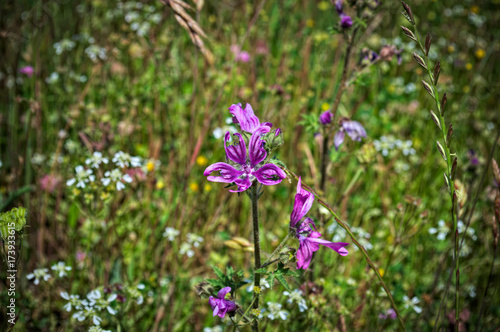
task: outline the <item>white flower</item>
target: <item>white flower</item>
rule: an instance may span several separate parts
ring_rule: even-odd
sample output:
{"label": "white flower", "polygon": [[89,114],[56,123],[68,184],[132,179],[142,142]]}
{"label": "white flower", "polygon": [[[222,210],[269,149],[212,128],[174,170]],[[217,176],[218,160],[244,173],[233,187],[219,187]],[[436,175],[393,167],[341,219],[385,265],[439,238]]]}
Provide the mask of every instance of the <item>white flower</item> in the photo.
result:
{"label": "white flower", "polygon": [[222,332],[224,331],[222,326],[216,325],[218,326],[215,326],[211,328],[209,327],[205,327],[203,330],[203,332]]}
{"label": "white flower", "polygon": [[141,295],[141,291],[146,287],[142,284],[138,284],[137,286],[133,287],[126,287],[125,291],[126,291],[129,296],[134,299],[135,299],[137,304],[140,305],[143,303],[144,299],[142,293]]}
{"label": "white flower", "polygon": [[66,292],[61,292],[60,294],[62,298],[68,301],[68,303],[63,307],[66,311],[70,312],[73,306],[76,310],[80,310],[82,305],[79,295],[70,295]]}
{"label": "white flower", "polygon": [[76,43],[74,41],[66,39],[64,39],[60,41],[55,43],[53,46],[56,52],[56,54],[60,55],[61,54],[65,51],[67,51],[71,50],[75,47]]}
{"label": "white flower", "polygon": [[108,159],[102,157],[102,153],[97,151],[95,151],[91,157],[87,159],[86,158],[85,164],[88,165],[92,165],[89,167],[95,168],[99,168],[99,166],[101,163],[108,164]]}
{"label": "white flower", "polygon": [[72,186],[76,181],[76,187],[79,188],[85,188],[85,183],[92,182],[95,180],[95,176],[91,173],[93,173],[91,169],[89,169],[85,170],[83,166],[79,165],[75,167],[76,176],[66,182],[67,186]]}
{"label": "white flower", "polygon": [[166,237],[169,241],[173,241],[177,235],[178,236],[180,233],[180,231],[175,229],[171,227],[166,227],[164,233],[163,232],[163,237]]}
{"label": "white flower", "polygon": [[192,244],[195,247],[199,247],[200,243],[204,241],[204,240],[202,237],[192,233],[188,233],[187,235],[187,239],[188,243]]}
{"label": "white flower", "polygon": [[179,253],[183,255],[185,254],[189,257],[193,257],[194,256],[194,252],[192,249],[192,245],[189,243],[184,242],[184,243],[181,244],[179,251]]}
{"label": "white flower", "polygon": [[52,72],[49,77],[48,77],[45,79],[46,83],[50,84],[54,84],[54,83],[58,82],[59,78],[59,74],[56,72]]}
{"label": "white flower", "polygon": [[268,302],[267,305],[268,307],[266,311],[269,311],[266,315],[266,317],[272,320],[279,318],[283,319],[281,320],[286,320],[289,314],[287,310],[282,310],[282,305],[279,303]]}
{"label": "white flower", "polygon": [[34,153],[31,160],[32,164],[41,165],[46,159],[47,158],[43,155],[38,153]]}
{"label": "white flower", "polygon": [[305,299],[302,297],[303,293],[300,289],[296,289],[291,292],[285,291],[282,295],[288,296],[287,303],[293,304],[291,303],[296,302],[298,303],[300,313],[301,312],[303,312],[308,309]]}
{"label": "white flower", "polygon": [[72,154],[78,149],[79,145],[78,143],[72,140],[68,139],[65,143],[65,147],[67,151],[68,150],[69,153]]}
{"label": "white flower", "polygon": [[412,147],[413,142],[410,140],[405,141],[397,140],[396,139],[396,144],[398,148],[402,151],[405,156],[412,155],[413,155],[417,152]]}
{"label": "white flower", "polygon": [[28,280],[35,279],[33,284],[38,285],[40,281],[42,278],[45,282],[46,281],[51,278],[50,274],[48,274],[48,269],[46,268],[42,268],[40,269],[36,269],[31,273],[27,275],[27,278]]}
{"label": "white flower", "polygon": [[237,132],[237,129],[233,126],[225,126],[221,128],[219,127],[217,127],[213,132],[213,136],[217,139],[219,139],[223,137],[228,130],[231,134],[233,134]]}
{"label": "white flower", "polygon": [[105,48],[97,46],[98,45],[91,45],[84,50],[86,54],[93,62],[97,62],[99,60],[97,59],[105,60],[107,59],[106,50]]}
{"label": "white flower", "polygon": [[111,332],[111,330],[105,330],[103,329],[99,326],[93,326],[89,328],[88,332]]}
{"label": "white flower", "polygon": [[429,230],[429,234],[434,234],[438,233],[437,238],[439,240],[443,240],[447,237],[446,236],[450,230],[447,226],[444,220],[439,220],[438,223],[438,228],[430,228]]}
{"label": "white flower", "polygon": [[[269,283],[266,279],[261,279],[260,282],[260,286],[261,288],[265,288],[270,289],[271,287]],[[243,281],[250,283],[252,283],[246,288],[247,292],[253,292],[254,290],[254,285],[250,279],[246,279]]]}
{"label": "white flower", "polygon": [[57,272],[59,277],[61,278],[62,277],[67,276],[66,271],[71,271],[72,269],[72,267],[70,266],[66,266],[64,262],[61,261],[56,264],[54,264],[51,268],[52,270]]}
{"label": "white flower", "polygon": [[[467,229],[466,234],[468,236],[473,240],[475,241],[477,240],[477,236],[475,234],[475,230],[473,229],[469,226]],[[462,220],[459,220],[457,223],[457,227],[459,234],[461,234],[465,231],[466,227],[466,226]]]}
{"label": "white flower", "polygon": [[111,171],[106,171],[104,174],[105,177],[101,179],[102,183],[106,186],[108,186],[111,182],[116,183],[116,188],[119,192],[120,191],[125,188],[125,184],[122,182],[130,183],[133,181],[132,177],[128,174],[123,174],[120,169],[117,168]]}
{"label": "white flower", "polygon": [[415,312],[419,314],[422,312],[422,308],[416,305],[420,303],[420,300],[416,297],[411,298],[413,299],[409,299],[409,297],[405,295],[406,296],[403,296],[404,305],[405,309],[412,308]]}
{"label": "white flower", "polygon": [[[115,293],[111,294],[107,299],[104,298],[99,290],[92,290],[87,296],[90,302],[90,305],[99,311],[106,309],[111,315],[115,315],[116,311],[110,306],[111,302],[116,301],[114,300],[118,297]],[[94,325],[98,325],[100,324],[96,324]]]}
{"label": "white flower", "polygon": [[141,165],[141,158],[139,157],[133,157],[128,154],[121,151],[118,151],[114,156],[112,160],[116,165],[122,168],[131,166],[134,167],[140,167]]}
{"label": "white flower", "polygon": [[376,140],[375,139],[374,144],[376,151],[382,151],[382,156],[387,156],[389,152],[390,149],[391,151],[394,147],[396,142],[393,136],[382,136],[381,135],[380,140]]}

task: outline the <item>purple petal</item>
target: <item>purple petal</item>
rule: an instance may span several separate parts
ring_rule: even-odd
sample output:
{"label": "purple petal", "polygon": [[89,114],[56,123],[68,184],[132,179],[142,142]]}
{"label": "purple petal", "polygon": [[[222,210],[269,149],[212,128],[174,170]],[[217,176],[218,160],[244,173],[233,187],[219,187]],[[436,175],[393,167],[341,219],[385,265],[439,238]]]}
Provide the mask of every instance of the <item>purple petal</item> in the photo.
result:
{"label": "purple petal", "polygon": [[224,299],[227,293],[229,293],[231,291],[231,287],[226,287],[222,288],[218,293],[217,296],[219,299]]}
{"label": "purple petal", "polygon": [[[207,167],[204,172],[204,176],[208,176],[208,180],[214,182],[232,183],[240,176],[244,173],[236,169],[232,166],[228,164],[222,162],[218,162]],[[220,176],[209,176],[211,173],[220,171]]]}
{"label": "purple petal", "polygon": [[269,132],[271,128],[267,126],[261,126],[251,136],[248,149],[249,151],[250,164],[252,168],[256,165],[263,161],[267,157],[267,153],[263,147],[264,140],[260,137]]}
{"label": "purple petal", "polygon": [[361,138],[366,138],[367,134],[364,128],[359,122],[355,121],[343,121],[342,126],[351,139],[355,141],[361,141]]}
{"label": "purple petal", "polygon": [[349,243],[337,242],[331,242],[323,239],[310,237],[306,239],[308,241],[319,244],[334,250],[342,256],[346,256],[348,253],[347,249],[343,248],[348,245],[349,245]]}
{"label": "purple petal", "polygon": [[230,133],[229,131],[225,134],[224,145],[225,149],[227,158],[241,165],[245,165],[246,163],[246,147],[245,142],[241,134],[237,133],[233,136],[238,136],[239,140],[238,144],[234,145],[231,145],[227,146],[226,144],[230,139]]}
{"label": "purple petal", "polygon": [[300,244],[296,254],[297,262],[297,269],[301,268],[305,270],[307,269],[312,259],[312,256],[313,252],[317,251],[319,247],[318,245],[311,242],[306,238],[302,236],[300,236]]}
{"label": "purple petal", "polygon": [[326,125],[331,123],[333,116],[333,115],[329,110],[322,113],[319,118],[319,122],[323,125]]}
{"label": "purple petal", "polygon": [[274,185],[280,183],[286,176],[285,172],[280,168],[276,165],[272,164],[266,164],[260,168],[255,172],[254,171],[254,175],[259,182],[265,185]]}
{"label": "purple petal", "polygon": [[234,180],[235,184],[239,185],[237,190],[229,190],[229,191],[234,193],[238,192],[242,192],[248,189],[252,184],[247,175],[247,177],[243,178],[238,178]]}
{"label": "purple petal", "polygon": [[336,150],[338,150],[338,147],[343,143],[345,136],[345,134],[343,130],[342,129],[338,131],[337,131],[334,137],[334,145]]}
{"label": "purple petal", "polygon": [[295,200],[293,209],[290,218],[290,227],[295,227],[298,222],[305,216],[310,209],[313,203],[314,199],[314,194],[302,189],[301,186],[301,178],[299,178],[297,190],[297,194],[295,196]]}
{"label": "purple petal", "polygon": [[224,300],[225,306],[226,304],[227,312],[230,312],[236,310],[236,304],[233,302],[228,300]]}
{"label": "purple petal", "polygon": [[351,27],[353,23],[353,22],[350,16],[342,13],[341,15],[340,13],[340,17],[341,21],[340,24],[342,28],[346,29]]}
{"label": "purple petal", "polygon": [[253,133],[257,129],[260,127],[260,121],[254,114],[252,107],[248,103],[243,111],[241,104],[233,104],[229,109],[230,113],[235,117],[237,121],[240,125],[241,129],[247,132]]}

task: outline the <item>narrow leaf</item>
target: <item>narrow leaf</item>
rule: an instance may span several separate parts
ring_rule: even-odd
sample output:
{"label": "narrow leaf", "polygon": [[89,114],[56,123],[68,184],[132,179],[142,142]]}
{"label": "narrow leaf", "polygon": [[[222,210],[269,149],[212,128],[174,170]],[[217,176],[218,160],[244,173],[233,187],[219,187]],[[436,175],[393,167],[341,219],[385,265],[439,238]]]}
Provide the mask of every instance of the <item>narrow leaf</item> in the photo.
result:
{"label": "narrow leaf", "polygon": [[255,269],[254,273],[261,274],[267,274],[267,272],[268,272],[266,268],[260,268],[256,270]]}
{"label": "narrow leaf", "polygon": [[445,172],[444,174],[445,182],[447,186],[449,191],[451,192],[451,189],[448,177]]}
{"label": "narrow leaf", "polygon": [[272,288],[273,288],[275,276],[274,273],[271,273],[266,279],[268,282],[272,290]]}
{"label": "narrow leaf", "polygon": [[223,280],[225,279],[225,275],[224,274],[219,268],[214,265],[213,264],[212,268],[219,279]]}

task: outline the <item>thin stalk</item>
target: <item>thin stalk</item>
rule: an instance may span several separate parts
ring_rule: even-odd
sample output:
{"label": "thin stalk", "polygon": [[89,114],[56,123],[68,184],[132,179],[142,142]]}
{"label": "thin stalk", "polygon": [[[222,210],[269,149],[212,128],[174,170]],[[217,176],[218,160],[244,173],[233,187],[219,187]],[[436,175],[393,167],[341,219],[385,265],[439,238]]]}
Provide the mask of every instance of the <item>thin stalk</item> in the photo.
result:
{"label": "thin stalk", "polygon": [[[396,305],[391,293],[382,278],[378,269],[370,258],[364,247],[359,243],[347,224],[342,221],[333,210],[333,208],[326,203],[324,198],[319,195],[314,189],[302,182],[302,187],[310,192],[315,194],[318,203],[327,209],[334,218],[337,223],[343,228],[344,228],[349,235],[356,246],[360,249],[369,265],[375,273],[384,290],[389,298],[393,308],[397,315],[400,324],[403,331],[406,331],[404,321]],[[298,180],[298,176],[290,170],[282,168],[287,172]]]}
{"label": "thin stalk", "polygon": [[347,187],[344,191],[339,199],[337,204],[341,204],[340,203],[344,197],[346,197],[349,192],[357,181],[362,173],[366,170],[363,169],[365,168],[359,167],[356,172],[355,174],[349,183]]}
{"label": "thin stalk", "polygon": [[424,47],[422,44],[421,38],[415,23],[414,27],[416,38],[422,52],[425,65],[429,79],[438,112],[437,114],[441,128],[443,145],[442,146],[445,153],[447,165],[447,170],[446,174],[449,185],[450,199],[452,203],[451,214],[455,234],[454,241],[455,273],[455,331],[458,331],[459,319],[459,288],[460,280],[459,257],[459,240],[456,215],[455,210],[455,194],[456,196],[455,189],[454,180],[452,177],[452,170],[453,162],[449,147],[449,143],[447,140],[447,128],[440,102],[438,90],[434,81],[434,76],[431,70],[430,62]]}
{"label": "thin stalk", "polygon": [[[253,272],[254,280],[254,287],[260,287],[260,274],[256,273],[255,272],[257,270],[261,267],[260,246],[259,227],[258,204],[258,187],[255,183],[252,187],[252,192],[251,196],[252,204],[253,228],[254,241],[254,274]],[[259,294],[256,292],[254,292],[254,297],[253,308],[258,310],[259,304]],[[254,320],[252,327],[252,331],[258,332],[259,330],[258,320]]]}
{"label": "thin stalk", "polygon": [[326,179],[326,172],[328,164],[329,155],[328,148],[329,136],[327,130],[324,130],[323,140],[322,145],[322,152],[320,170],[320,189],[323,193],[325,189]]}
{"label": "thin stalk", "polygon": [[289,239],[292,234],[291,232],[287,234],[287,235],[281,242],[278,246],[272,253],[268,258],[262,265],[261,267],[266,267],[274,262],[275,261],[270,262],[271,258],[280,250]]}

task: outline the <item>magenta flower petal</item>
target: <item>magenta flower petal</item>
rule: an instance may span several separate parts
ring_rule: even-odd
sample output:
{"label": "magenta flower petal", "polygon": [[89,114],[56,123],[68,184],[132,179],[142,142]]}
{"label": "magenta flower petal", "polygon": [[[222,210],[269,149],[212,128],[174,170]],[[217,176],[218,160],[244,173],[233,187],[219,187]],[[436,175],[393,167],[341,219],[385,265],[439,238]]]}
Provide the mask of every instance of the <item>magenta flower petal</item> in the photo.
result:
{"label": "magenta flower petal", "polygon": [[241,134],[237,133],[233,135],[239,137],[239,142],[236,144],[227,146],[226,144],[230,139],[230,133],[229,131],[225,134],[224,145],[225,149],[227,158],[241,165],[246,165],[246,155],[247,155],[245,142]]}
{"label": "magenta flower petal", "polygon": [[218,292],[217,297],[220,299],[224,299],[227,293],[231,292],[231,287],[225,287],[223,288]]}
{"label": "magenta flower petal", "polygon": [[304,238],[302,239],[300,239],[300,244],[299,249],[298,249],[296,254],[297,262],[297,269],[301,268],[305,270],[307,269],[312,259],[313,250],[311,248],[310,243]]}
{"label": "magenta flower petal", "polygon": [[290,217],[290,227],[296,227],[297,223],[305,216],[310,209],[313,203],[314,199],[314,194],[313,194],[301,188],[301,179],[299,176],[299,180],[297,188],[297,193],[295,196],[295,200],[293,210]]}
{"label": "magenta flower petal", "polygon": [[308,237],[307,240],[329,248],[336,251],[338,253],[342,256],[344,256],[348,255],[348,250],[344,248],[345,246],[349,245],[349,243],[339,242],[332,242],[322,239],[318,238],[314,238]]}
{"label": "magenta flower petal", "polygon": [[249,153],[250,165],[252,168],[261,162],[267,157],[267,153],[263,147],[264,141],[261,136],[269,132],[271,128],[266,126],[261,126],[253,133],[250,139],[249,146]]}
{"label": "magenta flower petal", "polygon": [[339,146],[343,143],[345,137],[345,133],[342,128],[341,130],[337,131],[334,137],[334,145],[336,150],[338,150]]}
{"label": "magenta flower petal", "polygon": [[[255,116],[252,108],[250,104],[246,104],[245,109],[243,110],[240,103],[238,104],[233,104],[229,109],[230,113],[234,116],[233,121],[240,124],[241,129],[247,132],[252,133],[260,127],[260,121],[257,116]],[[235,117],[236,121],[234,121]]]}
{"label": "magenta flower petal", "polygon": [[319,122],[323,125],[326,125],[331,123],[333,116],[333,115],[329,110],[322,113],[319,118]]}
{"label": "magenta flower petal", "polygon": [[247,175],[247,177],[239,178],[235,179],[234,181],[238,188],[237,190],[229,190],[229,191],[234,193],[238,192],[242,192],[248,189],[252,184],[252,183],[248,177]]}
{"label": "magenta flower petal", "polygon": [[[218,162],[207,167],[204,172],[204,176],[209,176],[206,178],[210,181],[215,182],[231,183],[234,182],[237,178],[243,174],[244,172],[236,169],[232,166],[223,162]],[[210,174],[219,171],[221,176],[211,176]]]}
{"label": "magenta flower petal", "polygon": [[19,73],[26,75],[27,77],[31,77],[34,73],[34,68],[31,66],[26,66],[19,69]]}
{"label": "magenta flower petal", "polygon": [[280,168],[276,165],[272,164],[266,164],[259,169],[253,174],[259,182],[265,185],[274,185],[280,183],[286,176],[285,172]]}

